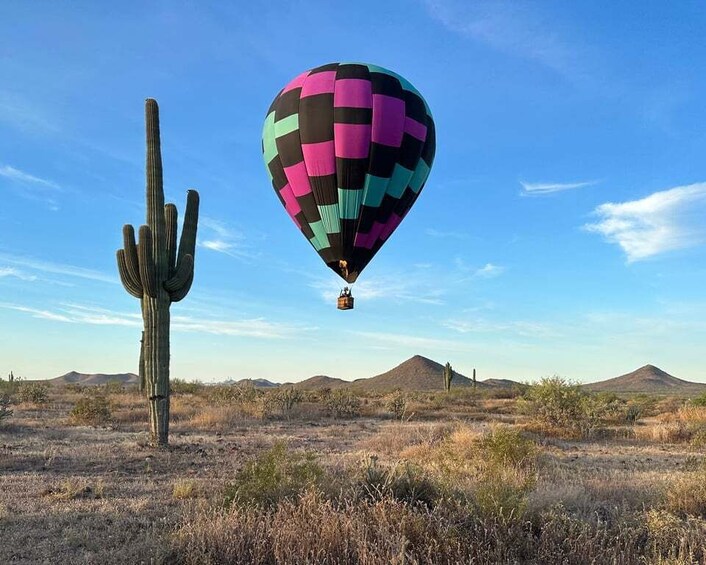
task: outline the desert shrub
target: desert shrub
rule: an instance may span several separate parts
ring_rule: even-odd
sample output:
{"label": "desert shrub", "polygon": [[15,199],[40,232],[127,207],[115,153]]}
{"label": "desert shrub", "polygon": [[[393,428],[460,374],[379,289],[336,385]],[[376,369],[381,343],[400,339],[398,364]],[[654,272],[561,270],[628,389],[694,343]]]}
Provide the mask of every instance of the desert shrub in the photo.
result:
{"label": "desert shrub", "polygon": [[706,468],[702,467],[701,469],[676,475],[670,479],[664,492],[664,504],[667,511],[682,516],[689,515],[706,518]]}
{"label": "desert shrub", "polygon": [[90,425],[95,426],[102,425],[110,421],[111,415],[109,403],[106,397],[102,395],[97,394],[93,395],[86,395],[79,399],[69,413],[69,420],[72,425]]}
{"label": "desert shrub", "polygon": [[181,479],[174,482],[172,489],[172,498],[183,500],[198,497],[198,490],[196,481],[189,479]]}
{"label": "desert shrub", "polygon": [[349,391],[344,389],[333,391],[325,401],[325,406],[329,414],[335,418],[348,418],[360,416],[361,404],[361,400]]}
{"label": "desert shrub", "polygon": [[581,390],[580,385],[572,383],[558,376],[544,378],[538,383],[530,386],[524,397],[523,409],[538,422],[544,425],[557,428],[571,426],[582,417],[582,403],[586,393]]}
{"label": "desert shrub", "polygon": [[213,404],[220,406],[238,404],[255,403],[264,395],[264,392],[260,391],[251,384],[241,384],[230,386],[224,385],[211,388],[208,395],[209,401]]}
{"label": "desert shrub", "polygon": [[460,426],[444,439],[432,445],[411,446],[402,454],[415,461],[433,476],[446,495],[461,501],[477,515],[485,518],[512,521],[520,519],[526,510],[528,498],[537,483],[537,449],[534,443],[509,427],[498,427],[482,435],[465,426]]}
{"label": "desert shrub", "polygon": [[574,437],[590,437],[600,425],[607,421],[617,419],[623,403],[614,395],[606,394],[590,395],[577,383],[573,383],[559,376],[542,379],[539,383],[530,386],[522,400],[519,408],[532,417],[534,426],[538,426],[547,432]]}
{"label": "desert shrub", "polygon": [[482,451],[482,458],[486,463],[504,466],[514,466],[520,468],[534,465],[538,451],[535,443],[522,435],[521,431],[507,426],[499,426],[494,428],[480,439],[479,446]]}
{"label": "desert shrub", "polygon": [[403,421],[407,413],[407,395],[399,390],[388,398],[385,403],[385,409],[392,413],[393,417],[397,420]]}
{"label": "desert shrub", "polygon": [[86,388],[85,386],[78,383],[67,383],[62,386],[63,390],[67,392],[76,394],[80,394],[85,392]]}
{"label": "desert shrub", "polygon": [[38,405],[46,405],[49,401],[49,386],[42,383],[27,381],[22,381],[17,390],[19,402],[23,402]]}
{"label": "desert shrub", "polygon": [[644,520],[647,531],[647,537],[646,552],[651,558],[649,562],[654,563],[680,565],[684,564],[701,563],[706,556],[706,548],[703,542],[706,537],[706,521],[692,516],[680,517],[667,511],[654,509],[646,512]]}
{"label": "desert shrub", "polygon": [[11,399],[8,393],[2,393],[0,396],[0,425],[10,417],[12,416],[13,412],[11,405]]}
{"label": "desert shrub", "polygon": [[420,467],[407,463],[401,463],[391,466],[384,466],[380,464],[377,457],[372,456],[364,459],[361,474],[355,485],[360,497],[365,500],[374,501],[379,501],[387,498],[413,505],[422,505],[430,508],[440,496],[440,487]]}
{"label": "desert shrub", "polygon": [[298,389],[291,387],[282,387],[268,392],[264,395],[263,399],[265,406],[265,410],[266,414],[270,414],[274,411],[278,412],[283,416],[289,418],[294,407],[302,402],[304,398],[303,393]]}
{"label": "desert shrub", "polygon": [[126,392],[126,388],[122,382],[118,380],[112,380],[104,384],[102,388],[102,394],[109,395],[115,395],[122,394]]}
{"label": "desert shrub", "polygon": [[690,446],[696,449],[701,449],[706,447],[706,428],[702,428],[695,431],[692,435],[690,439]]}
{"label": "desert shrub", "polygon": [[614,524],[582,520],[572,515],[559,505],[544,512],[531,522],[506,520],[475,515],[468,509],[446,501],[431,508],[408,504],[389,498],[373,502],[351,499],[330,500],[314,493],[308,493],[298,499],[284,502],[274,509],[235,507],[227,511],[207,511],[185,515],[173,538],[175,558],[186,565],[205,564],[323,564],[372,565],[437,563],[442,564],[472,563],[486,565],[511,563],[546,564],[649,563],[683,565],[702,562],[706,556],[703,540],[706,535],[706,522],[694,518],[680,519],[654,513],[622,516],[622,520]]}
{"label": "desert shrub", "polygon": [[225,489],[225,499],[226,505],[236,504],[242,506],[257,506],[272,508],[285,499],[294,499],[299,497],[307,490],[321,486],[324,472],[313,453],[304,453],[288,450],[284,442],[278,442],[265,452],[239,470],[233,483]]}
{"label": "desert shrub", "polygon": [[630,425],[635,425],[641,416],[642,412],[641,408],[636,404],[630,404],[626,407],[625,416],[625,421]]}
{"label": "desert shrub", "polygon": [[706,407],[706,392],[691,400],[690,403],[694,406],[702,407]]}
{"label": "desert shrub", "polygon": [[200,382],[194,381],[188,382],[182,379],[170,379],[170,392],[177,395],[184,394],[196,394],[200,392],[203,386]]}

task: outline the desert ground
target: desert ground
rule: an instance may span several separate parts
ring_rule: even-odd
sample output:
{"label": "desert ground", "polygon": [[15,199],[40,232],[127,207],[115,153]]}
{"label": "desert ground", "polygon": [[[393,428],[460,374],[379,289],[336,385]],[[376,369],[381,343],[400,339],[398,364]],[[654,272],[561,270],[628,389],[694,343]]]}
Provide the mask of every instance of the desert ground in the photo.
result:
{"label": "desert ground", "polygon": [[170,448],[157,450],[148,445],[146,402],[135,388],[115,383],[99,386],[4,383],[5,414],[0,423],[0,563],[102,564],[117,563],[445,563],[654,563],[685,564],[706,562],[706,409],[693,399],[655,395],[621,396],[588,394],[558,378],[522,390],[427,392],[280,389],[261,390],[243,385],[211,387],[177,381],[173,383]]}

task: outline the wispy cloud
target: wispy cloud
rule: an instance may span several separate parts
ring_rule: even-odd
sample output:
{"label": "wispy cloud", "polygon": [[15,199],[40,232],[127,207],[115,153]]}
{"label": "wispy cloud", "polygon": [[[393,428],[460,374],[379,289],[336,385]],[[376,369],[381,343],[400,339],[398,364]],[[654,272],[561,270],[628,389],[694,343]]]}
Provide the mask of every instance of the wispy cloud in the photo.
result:
{"label": "wispy cloud", "polygon": [[468,349],[468,344],[454,340],[438,339],[405,334],[386,332],[359,332],[357,331],[350,334],[364,338],[372,342],[379,348],[391,348],[406,347],[412,349],[440,350],[447,351],[456,351]]}
{"label": "wispy cloud", "polygon": [[462,240],[469,239],[469,234],[464,232],[458,231],[442,231],[432,228],[428,228],[424,231],[428,236],[436,238],[443,238],[458,239]]}
{"label": "wispy cloud", "polygon": [[465,260],[460,257],[455,257],[454,263],[457,270],[464,274],[463,281],[467,281],[473,279],[491,279],[499,276],[505,272],[507,268],[491,263],[487,263],[482,267],[478,267],[467,264]]}
{"label": "wispy cloud", "polygon": [[537,322],[519,320],[511,321],[491,321],[480,318],[474,319],[450,319],[443,322],[442,325],[447,328],[463,334],[472,333],[491,333],[517,335],[525,337],[538,337],[542,338],[551,337],[556,337],[558,332],[545,324]]}
{"label": "wispy cloud", "polygon": [[[355,297],[365,301],[382,300],[397,303],[415,303],[437,305],[443,304],[446,289],[440,286],[438,277],[427,267],[422,265],[416,267],[412,273],[367,277],[362,281],[355,283],[353,290]],[[338,277],[332,276],[313,280],[309,286],[319,291],[322,298],[329,303],[335,300],[343,283]]]}
{"label": "wispy cloud", "polygon": [[462,0],[425,0],[424,3],[430,15],[450,31],[485,44],[494,49],[510,55],[534,61],[563,75],[576,78],[579,72],[578,55],[575,47],[570,47],[555,30],[549,28],[540,16],[529,4],[497,0],[466,2]]}
{"label": "wispy cloud", "polygon": [[581,188],[595,185],[598,181],[588,181],[565,183],[533,183],[522,181],[520,181],[523,190],[519,193],[523,196],[539,196]]}
{"label": "wispy cloud", "polygon": [[21,131],[40,134],[53,133],[57,132],[59,128],[44,116],[39,109],[28,104],[25,97],[21,97],[13,94],[7,91],[0,91],[0,122],[6,123]]}
{"label": "wispy cloud", "polygon": [[41,178],[7,165],[0,166],[0,176],[21,183],[36,184],[56,189],[60,189],[59,185],[49,180]]}
{"label": "wispy cloud", "polygon": [[7,278],[11,277],[30,282],[37,280],[37,276],[28,274],[21,270],[11,267],[0,267],[0,278]]}
{"label": "wispy cloud", "polygon": [[46,310],[23,306],[17,304],[0,302],[0,308],[2,308],[17,311],[29,314],[34,318],[55,321],[68,323],[72,323],[74,321],[67,316],[54,312]]}
{"label": "wispy cloud", "polygon": [[629,263],[645,259],[671,251],[695,246],[706,241],[706,229],[703,224],[706,213],[706,183],[698,183],[656,192],[642,199],[620,203],[605,203],[595,209],[594,214],[600,217],[600,221],[584,225],[585,230],[603,235],[608,242],[618,244],[626,254]]}
{"label": "wispy cloud", "polygon": [[495,265],[491,263],[488,263],[484,266],[476,270],[473,276],[479,278],[489,279],[490,278],[494,278],[501,275],[505,271],[505,267]]}
{"label": "wispy cloud", "polygon": [[45,261],[31,257],[17,256],[0,252],[0,261],[13,265],[36,271],[67,276],[115,284],[119,283],[117,278],[113,277],[101,272],[90,269],[64,264]]}
{"label": "wispy cloud", "polygon": [[56,194],[61,191],[61,187],[53,181],[36,176],[11,166],[7,165],[0,165],[0,179],[6,179],[9,183],[14,192],[27,199],[41,202],[48,206],[51,210],[58,210],[58,205],[56,199]]}
{"label": "wispy cloud", "polygon": [[[263,339],[278,339],[293,338],[313,331],[316,327],[283,323],[269,320],[261,317],[230,320],[178,316],[172,316],[171,323],[172,330],[178,332],[201,333],[219,335],[249,337]],[[142,327],[143,323],[140,314],[119,312],[96,306],[71,303],[60,304],[52,309],[43,309],[12,303],[0,303],[1,308],[27,313],[35,318],[64,323],[110,326]]]}
{"label": "wispy cloud", "polygon": [[207,234],[203,238],[199,238],[198,246],[213,251],[225,254],[240,259],[252,259],[258,256],[247,239],[245,234],[226,225],[224,222],[207,217],[200,218],[200,229]]}

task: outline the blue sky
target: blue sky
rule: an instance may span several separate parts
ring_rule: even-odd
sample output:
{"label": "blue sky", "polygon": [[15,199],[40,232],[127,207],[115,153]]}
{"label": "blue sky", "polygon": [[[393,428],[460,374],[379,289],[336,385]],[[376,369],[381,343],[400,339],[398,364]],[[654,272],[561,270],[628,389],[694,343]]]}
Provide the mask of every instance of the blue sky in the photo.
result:
{"label": "blue sky", "polygon": [[[241,2],[3,3],[0,16],[0,370],[34,378],[53,377],[68,371],[113,372],[135,371],[140,327],[139,303],[121,288],[114,263],[123,223],[144,223],[144,98],[153,96],[160,102],[166,195],[183,214],[186,188],[198,188],[202,201],[195,283],[187,299],[172,307],[172,376],[189,379],[262,377],[281,382],[322,374],[348,378],[373,376],[418,353],[453,365],[461,373],[528,380],[555,374],[586,381],[616,376],[650,362],[681,378],[706,381],[702,360],[706,335],[706,46],[702,37],[706,16],[699,2],[620,3],[409,1],[392,2]],[[333,301],[343,283],[328,270],[288,218],[272,190],[260,156],[260,134],[266,110],[280,88],[301,71],[332,61],[363,61],[390,68],[408,78],[428,100],[437,125],[437,157],[427,184],[414,209],[353,287],[358,304],[353,312],[337,312]]]}

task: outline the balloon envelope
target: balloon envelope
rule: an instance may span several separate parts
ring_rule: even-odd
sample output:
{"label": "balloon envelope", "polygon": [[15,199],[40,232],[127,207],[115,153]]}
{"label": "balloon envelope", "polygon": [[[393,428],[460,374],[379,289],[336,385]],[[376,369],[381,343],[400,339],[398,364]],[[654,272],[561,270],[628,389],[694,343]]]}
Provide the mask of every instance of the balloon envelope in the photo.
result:
{"label": "balloon envelope", "polygon": [[398,226],[418,197],[428,177],[435,153],[435,127],[429,108],[419,92],[406,80],[393,72],[374,65],[353,63],[332,63],[304,72],[292,80],[275,98],[265,120],[262,143],[263,157],[275,191],[287,212],[327,265],[349,283],[353,282]]}

